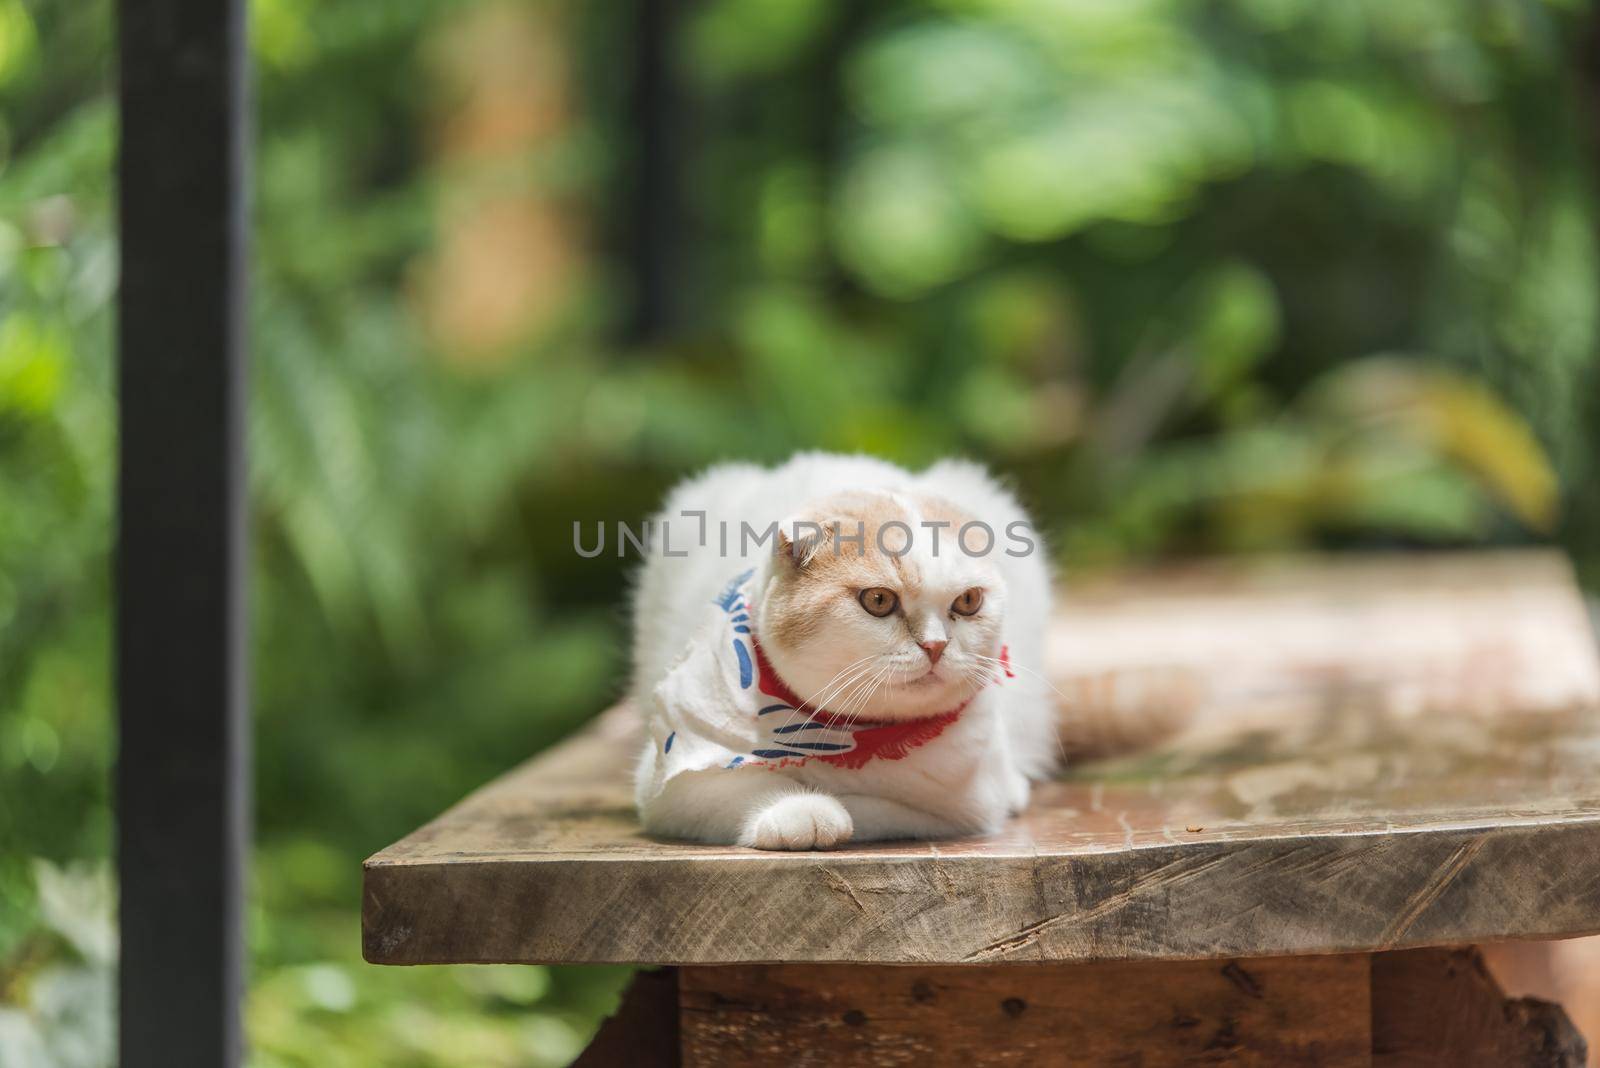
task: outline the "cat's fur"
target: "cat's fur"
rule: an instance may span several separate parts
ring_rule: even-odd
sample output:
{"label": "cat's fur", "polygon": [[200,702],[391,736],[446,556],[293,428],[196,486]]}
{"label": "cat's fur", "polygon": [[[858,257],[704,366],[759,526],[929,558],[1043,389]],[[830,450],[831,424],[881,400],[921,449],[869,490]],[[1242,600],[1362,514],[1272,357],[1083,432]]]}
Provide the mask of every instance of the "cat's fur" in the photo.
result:
{"label": "cat's fur", "polygon": [[[880,721],[936,716],[971,700],[948,730],[903,757],[847,769],[816,760],[780,767],[715,768],[679,774],[653,793],[657,747],[646,745],[638,778],[640,813],[647,831],[673,837],[778,849],[827,848],[853,839],[928,838],[992,831],[1027,802],[1030,780],[1049,771],[1058,753],[1055,704],[1040,672],[1051,587],[1046,552],[1036,530],[1026,528],[1032,551],[1008,556],[1007,529],[1028,518],[1014,497],[974,464],[945,461],[917,474],[869,457],[803,454],[772,470],[742,463],[716,467],[674,489],[657,521],[671,524],[674,555],[649,554],[635,597],[632,700],[649,717],[662,682],[704,624],[706,604],[734,573],[754,567],[752,628],[771,665],[798,697],[834,712]],[[760,531],[776,520],[788,534],[797,520],[838,527],[848,536],[865,524],[865,547],[821,541],[741,546],[740,523]],[[997,536],[988,553],[970,556],[955,543],[956,530],[970,518],[984,522]],[[911,551],[896,562],[877,549],[878,528],[895,520],[913,530]],[[858,592],[874,586],[896,590],[903,609],[877,619],[860,606]],[[984,590],[982,609],[970,618],[951,611],[951,602],[972,586]],[[697,545],[697,522],[681,514],[706,511],[706,544]],[[920,642],[948,641],[936,664]],[[936,556],[927,522],[945,521]],[[1003,650],[1016,669],[1008,678],[996,663]],[[885,544],[898,549],[901,533],[887,530]],[[849,665],[871,655],[866,674]],[[719,533],[722,522],[730,532],[724,554]],[[969,547],[982,548],[983,538],[975,532]]]}

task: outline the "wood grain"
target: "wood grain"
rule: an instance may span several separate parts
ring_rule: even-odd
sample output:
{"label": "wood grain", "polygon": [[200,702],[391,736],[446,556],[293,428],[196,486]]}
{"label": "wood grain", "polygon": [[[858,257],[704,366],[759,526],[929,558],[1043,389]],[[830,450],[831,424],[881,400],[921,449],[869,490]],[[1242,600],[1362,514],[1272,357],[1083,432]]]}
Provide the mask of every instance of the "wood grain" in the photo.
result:
{"label": "wood grain", "polygon": [[1148,1068],[1201,1064],[1334,1067],[1370,1065],[1369,965],[1365,955],[1237,961],[976,968],[813,965],[763,965],[681,970],[683,1065],[753,1066],[774,1064],[832,1066],[961,1065],[967,1066],[1136,1064]]}
{"label": "wood grain", "polygon": [[[581,736],[518,768],[367,862],[363,921],[365,955],[375,963],[524,962],[725,963],[775,961],[970,963],[1220,958],[1361,951],[1515,938],[1566,937],[1600,930],[1600,684],[1581,604],[1559,560],[1501,555],[1420,562],[1275,569],[1269,578],[1198,572],[1160,587],[1159,598],[1131,580],[1121,601],[1099,587],[1070,602],[1062,626],[1089,636],[1102,618],[1132,648],[1106,671],[1159,672],[1164,641],[1173,671],[1200,671],[1189,642],[1171,642],[1176,600],[1187,618],[1204,621],[1206,601],[1234,603],[1215,625],[1249,639],[1248,613],[1236,606],[1258,596],[1273,630],[1336,636],[1347,628],[1397,635],[1410,612],[1438,641],[1406,638],[1407,657],[1386,666],[1301,644],[1284,657],[1212,657],[1219,678],[1189,687],[1195,720],[1171,744],[1120,760],[1081,764],[1039,790],[1029,811],[993,838],[861,846],[826,853],[784,854],[653,841],[639,833],[626,780],[635,728],[629,709],[614,709]],[[1081,660],[1056,675],[1069,693],[1087,677]],[[1450,694],[1478,694],[1449,713]],[[1146,604],[1146,639],[1131,621]],[[1110,685],[1113,704],[1131,688]]]}
{"label": "wood grain", "polygon": [[975,967],[786,964],[683,968],[678,972],[682,1063],[686,1065],[1031,1065],[1378,1065],[1387,1068],[1581,1068],[1586,1045],[1558,1005],[1531,999],[1508,999],[1488,975],[1475,949],[1425,949],[1384,953],[1232,960]]}

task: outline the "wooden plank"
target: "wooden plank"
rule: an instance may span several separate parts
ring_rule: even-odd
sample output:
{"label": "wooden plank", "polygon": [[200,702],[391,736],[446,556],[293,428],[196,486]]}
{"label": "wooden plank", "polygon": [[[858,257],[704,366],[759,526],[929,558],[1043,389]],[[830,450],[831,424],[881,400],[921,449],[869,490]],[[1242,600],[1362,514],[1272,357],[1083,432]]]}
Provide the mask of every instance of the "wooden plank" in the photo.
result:
{"label": "wooden plank", "polygon": [[1508,999],[1487,972],[1476,949],[1428,949],[1374,955],[1371,978],[1373,1064],[1385,1068],[1579,1068],[1586,1064],[1586,1043],[1559,1006],[1532,998]]}
{"label": "wooden plank", "polygon": [[1263,959],[1060,965],[955,967],[791,964],[684,968],[679,971],[683,1064],[811,1063],[832,1065],[961,1064],[965,1065],[1100,1064],[1376,1065],[1397,1068],[1581,1068],[1586,1043],[1558,1005],[1532,999],[1508,999],[1489,976],[1477,951],[1469,948]]}
{"label": "wooden plank", "polygon": [[[1494,618],[1505,619],[1517,671],[1538,671],[1541,640],[1567,685],[1546,691],[1516,682],[1499,688],[1530,705],[1426,715],[1380,683],[1385,672],[1324,668],[1307,674],[1303,690],[1204,706],[1206,720],[1172,745],[1123,760],[1082,765],[1038,791],[1029,812],[990,839],[866,845],[825,853],[787,854],[653,841],[639,833],[626,781],[635,722],[627,709],[613,710],[581,737],[518,769],[367,862],[364,907],[364,952],[377,963],[592,961],[701,964],[773,961],[972,963],[1212,958],[1350,952],[1514,938],[1564,937],[1600,931],[1600,710],[1584,693],[1580,604],[1564,572],[1542,555],[1530,558],[1521,584],[1511,557],[1438,563],[1410,599],[1348,565],[1335,587],[1357,602],[1375,587],[1399,611],[1434,594],[1499,586],[1514,591],[1515,610],[1462,609],[1485,644]],[[1093,630],[1094,597],[1084,597],[1073,625]],[[1459,664],[1460,651],[1491,647],[1450,640],[1456,651],[1433,662]],[[1358,606],[1335,609],[1370,626],[1373,613]],[[1312,572],[1304,587],[1327,589],[1330,579]]]}
{"label": "wooden plank", "polygon": [[1357,1066],[1370,1064],[1369,962],[1366,955],[1237,961],[959,968],[787,964],[689,968],[680,971],[684,1065],[728,1066],[786,1064],[851,1065],[1080,1065],[1135,1064],[1150,1068],[1195,1064]]}

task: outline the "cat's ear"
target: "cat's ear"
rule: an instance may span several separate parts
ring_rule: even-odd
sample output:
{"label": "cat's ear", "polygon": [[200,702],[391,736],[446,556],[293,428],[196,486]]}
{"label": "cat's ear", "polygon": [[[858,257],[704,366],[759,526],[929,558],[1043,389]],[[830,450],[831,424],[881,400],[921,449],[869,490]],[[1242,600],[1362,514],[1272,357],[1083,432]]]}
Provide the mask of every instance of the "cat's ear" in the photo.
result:
{"label": "cat's ear", "polygon": [[830,535],[823,525],[815,520],[795,517],[787,520],[780,524],[775,546],[775,555],[794,569],[801,570],[806,569],[828,543]]}

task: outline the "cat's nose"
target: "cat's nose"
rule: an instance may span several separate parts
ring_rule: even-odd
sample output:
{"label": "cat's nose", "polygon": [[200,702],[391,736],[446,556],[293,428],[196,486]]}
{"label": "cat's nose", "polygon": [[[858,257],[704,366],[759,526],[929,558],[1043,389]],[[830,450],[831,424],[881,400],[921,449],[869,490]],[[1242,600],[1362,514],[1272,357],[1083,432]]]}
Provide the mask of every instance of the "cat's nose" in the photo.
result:
{"label": "cat's nose", "polygon": [[919,644],[928,657],[931,665],[937,665],[948,643],[946,640],[920,642]]}

